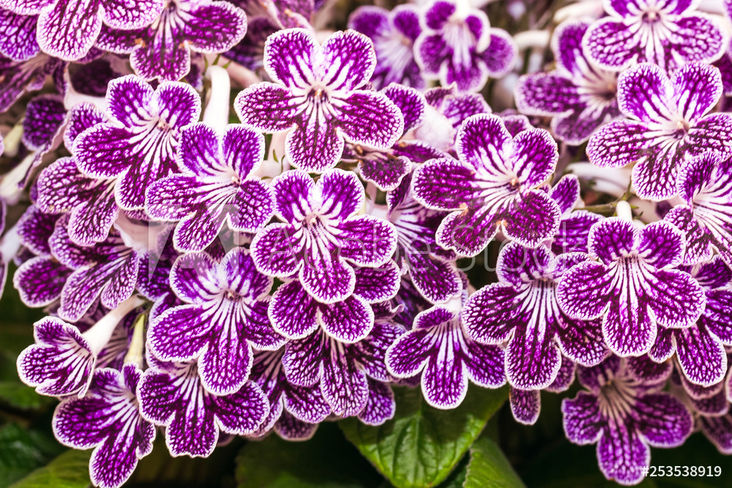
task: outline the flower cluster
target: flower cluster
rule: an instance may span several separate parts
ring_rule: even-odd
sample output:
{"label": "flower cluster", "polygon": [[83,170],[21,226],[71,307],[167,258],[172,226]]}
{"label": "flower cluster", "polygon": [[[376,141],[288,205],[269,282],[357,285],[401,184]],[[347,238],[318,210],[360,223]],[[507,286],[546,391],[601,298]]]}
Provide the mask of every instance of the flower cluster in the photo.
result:
{"label": "flower cluster", "polygon": [[77,449],[94,448],[89,471],[95,487],[117,488],[127,480],[160,431],[171,455],[208,456],[232,435],[257,440],[273,432],[287,440],[309,439],[321,422],[354,416],[367,425],[381,425],[395,415],[394,387],[420,387],[425,402],[437,409],[454,409],[464,401],[469,383],[494,390],[508,384],[511,413],[519,423],[533,424],[540,415],[540,392],[564,393],[577,381],[580,391],[561,403],[566,438],[577,444],[596,444],[600,471],[620,484],[638,484],[648,471],[651,447],[677,447],[697,428],[724,453],[732,453],[732,418],[728,354],[732,352],[732,113],[726,112],[732,77],[729,17],[682,0],[605,1],[604,10],[575,4],[583,19],[558,22],[552,36],[493,28],[483,1],[427,0],[385,8],[364,5],[326,29],[321,2],[192,0],[0,1],[0,123],[5,173],[0,180],[0,231],[4,230],[6,205],[21,208],[0,241],[0,288],[12,260],[18,268],[11,279],[27,307],[44,307],[47,316],[34,325],[35,340],[17,358],[18,375],[40,394],[59,398],[52,427],[59,442]]}

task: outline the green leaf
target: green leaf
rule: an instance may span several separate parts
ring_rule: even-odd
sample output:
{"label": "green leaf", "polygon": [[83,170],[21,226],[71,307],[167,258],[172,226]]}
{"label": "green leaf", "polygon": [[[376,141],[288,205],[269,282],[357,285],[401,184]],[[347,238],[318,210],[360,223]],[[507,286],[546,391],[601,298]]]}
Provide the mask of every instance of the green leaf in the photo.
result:
{"label": "green leaf", "polygon": [[11,422],[0,428],[0,486],[7,486],[42,465],[63,450],[60,445],[51,437]]}
{"label": "green leaf", "polygon": [[52,405],[53,399],[39,395],[31,388],[19,382],[7,381],[0,381],[0,403],[7,405],[11,407],[23,410],[36,410]]}
{"label": "green leaf", "polygon": [[470,459],[463,488],[520,488],[525,486],[497,444],[487,436],[483,435],[470,447]]}
{"label": "green leaf", "polygon": [[90,486],[88,463],[92,451],[86,451],[68,450],[51,461],[49,464],[34,471],[24,478],[11,485],[10,488],[84,488]]}
{"label": "green leaf", "polygon": [[236,460],[236,474],[237,486],[243,488],[256,487],[279,488],[346,488],[377,487],[382,483],[382,479],[373,469],[343,437],[335,425],[327,423],[321,425],[313,438],[304,442],[285,442],[274,434],[262,441],[251,441],[242,448]]}
{"label": "green leaf", "polygon": [[507,398],[507,388],[493,391],[472,386],[463,404],[454,410],[444,411],[432,408],[422,400],[420,388],[395,388],[397,411],[394,419],[378,427],[368,426],[353,418],[339,422],[346,436],[392,484],[402,488],[435,486],[446,478],[484,428],[485,424]]}

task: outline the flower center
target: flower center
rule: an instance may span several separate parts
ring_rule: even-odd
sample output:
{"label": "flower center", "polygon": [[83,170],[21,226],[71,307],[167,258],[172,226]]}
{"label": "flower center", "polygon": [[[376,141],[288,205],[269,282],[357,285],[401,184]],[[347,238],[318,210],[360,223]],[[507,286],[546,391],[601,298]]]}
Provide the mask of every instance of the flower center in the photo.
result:
{"label": "flower center", "polygon": [[625,418],[632,412],[635,399],[635,389],[633,386],[633,381],[627,378],[619,377],[611,377],[600,389],[598,397],[598,403],[601,414],[606,418],[621,420]]}
{"label": "flower center", "polygon": [[661,19],[661,15],[659,11],[654,9],[655,10],[649,10],[643,13],[642,17],[642,21],[647,24],[653,24],[659,22]]}

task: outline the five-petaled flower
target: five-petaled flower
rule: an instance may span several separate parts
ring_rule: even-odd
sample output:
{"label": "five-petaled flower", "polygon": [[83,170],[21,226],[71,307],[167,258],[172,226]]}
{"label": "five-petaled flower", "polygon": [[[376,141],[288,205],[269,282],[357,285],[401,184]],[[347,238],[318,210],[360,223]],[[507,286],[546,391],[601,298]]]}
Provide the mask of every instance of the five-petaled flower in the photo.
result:
{"label": "five-petaled flower", "polygon": [[125,210],[143,210],[145,203],[145,192],[151,184],[177,170],[176,157],[183,127],[198,120],[201,102],[198,94],[189,84],[168,82],[160,83],[155,91],[145,80],[133,75],[112,80],[107,95],[107,111],[110,121],[92,126],[77,137],[72,146],[79,170],[87,177],[98,179],[115,179],[114,195],[118,206]]}
{"label": "five-petaled flower", "polygon": [[140,416],[137,396],[138,386],[142,373],[135,365],[126,364],[121,371],[109,368],[97,369],[94,373],[89,389],[83,398],[70,397],[63,400],[55,410],[53,420],[54,433],[59,441],[68,446],[78,449],[94,448],[89,464],[92,485],[102,488],[116,488],[122,486],[132,474],[139,460],[151,453],[156,433],[155,427]]}
{"label": "five-petaled flower", "polygon": [[166,221],[179,221],[174,232],[173,241],[177,249],[185,252],[202,251],[212,243],[226,222],[231,231],[254,233],[268,222],[274,210],[274,196],[271,188],[253,175],[261,163],[264,151],[264,140],[262,135],[241,126],[229,125],[222,137],[217,136],[214,129],[204,124],[194,124],[182,129],[180,137],[180,149],[178,153],[178,165],[182,172],[158,180],[147,189],[145,211],[154,219]]}
{"label": "five-petaled flower", "polygon": [[617,120],[606,125],[593,134],[587,147],[587,155],[591,163],[603,167],[619,167],[634,164],[632,176],[635,193],[641,198],[656,201],[672,198],[678,193],[678,171],[687,157],[713,150],[726,154],[732,153],[732,115],[725,113],[708,114],[720,98],[722,87],[719,71],[712,66],[694,63],[686,65],[676,72],[670,80],[657,65],[641,64],[621,73],[618,79],[618,102],[620,110],[630,120]]}
{"label": "five-petaled flower", "polygon": [[516,88],[516,104],[520,111],[526,114],[544,116],[552,116],[552,129],[556,137],[570,144],[580,144],[587,140],[594,130],[620,114],[616,97],[617,74],[594,66],[585,56],[582,49],[582,39],[589,26],[586,22],[570,21],[559,26],[554,33],[553,51],[557,66],[556,71],[533,73],[522,76]]}
{"label": "five-petaled flower", "polygon": [[332,303],[344,300],[354,292],[356,281],[354,266],[376,267],[382,265],[390,258],[396,247],[396,233],[390,222],[368,215],[357,215],[365,199],[362,185],[354,174],[337,169],[325,173],[316,181],[300,170],[289,171],[278,177],[273,182],[276,198],[276,215],[285,222],[271,224],[257,234],[251,244],[252,256],[258,269],[267,275],[279,277],[297,276],[304,289],[317,300],[324,303]]}
{"label": "five-petaled flower", "polygon": [[570,319],[560,310],[556,294],[557,283],[573,265],[586,261],[588,255],[581,253],[568,253],[556,256],[544,245],[530,250],[512,242],[502,249],[498,259],[497,270],[499,282],[480,289],[469,298],[462,312],[462,318],[466,331],[473,340],[483,344],[501,345],[507,342],[505,357],[505,370],[508,381],[513,387],[524,390],[534,390],[543,389],[555,381],[564,355],[576,363],[586,366],[594,366],[604,359],[608,352],[601,337],[600,323],[596,320],[583,321]]}
{"label": "five-petaled flower", "polygon": [[253,355],[252,346],[258,349],[278,349],[285,339],[274,331],[267,316],[268,300],[266,296],[272,286],[272,280],[257,271],[247,251],[242,248],[234,248],[218,263],[206,253],[189,253],[178,258],[170,271],[171,288],[184,304],[167,310],[152,322],[148,336],[149,347],[156,357],[164,361],[197,361],[197,368],[204,388],[216,395],[226,395],[238,391],[248,379],[252,364]]}
{"label": "five-petaled flower", "polygon": [[225,1],[197,0],[176,0],[166,2],[165,7],[159,14],[139,28],[120,30],[114,26],[103,27],[97,45],[103,49],[118,54],[129,54],[132,67],[138,75],[148,80],[157,79],[171,81],[178,81],[189,73],[191,66],[191,52],[207,54],[221,53],[230,49],[243,38],[247,30],[247,19],[243,10]]}
{"label": "five-petaled flower", "polygon": [[417,60],[423,68],[423,73],[440,80],[445,87],[455,83],[459,91],[478,91],[483,88],[489,76],[500,77],[510,70],[517,56],[517,48],[510,35],[501,29],[491,28],[487,16],[482,10],[470,8],[468,1],[437,0],[430,5],[424,15],[424,23],[427,28],[422,32],[415,45]]}
{"label": "five-petaled flower", "polygon": [[506,383],[504,368],[504,352],[499,346],[478,344],[467,336],[459,313],[444,306],[435,306],[420,313],[415,317],[413,328],[394,342],[386,352],[386,365],[390,374],[398,378],[410,378],[421,374],[421,386],[424,398],[430,405],[440,409],[452,409],[461,404],[467,393],[469,380],[475,384],[487,388],[497,388]]}
{"label": "five-petaled flower", "polygon": [[463,124],[457,136],[456,149],[459,160],[444,158],[430,161],[415,169],[413,180],[413,192],[416,199],[428,208],[451,212],[443,220],[437,232],[437,243],[462,255],[473,256],[482,251],[501,229],[508,238],[528,247],[534,247],[550,237],[558,230],[560,213],[557,205],[544,191],[537,189],[554,171],[558,157],[556,144],[547,131],[539,129],[524,130],[512,138],[499,116],[482,114],[470,117]]}
{"label": "five-petaled flower", "polygon": [[557,296],[562,311],[571,317],[584,320],[602,319],[603,336],[610,350],[620,356],[638,356],[648,352],[654,344],[659,327],[681,328],[693,326],[704,310],[705,298],[703,288],[688,273],[675,269],[682,261],[685,243],[683,234],[675,226],[663,221],[651,223],[640,229],[628,220],[616,217],[598,222],[590,231],[588,249],[593,260],[578,263],[563,275],[558,285]]}
{"label": "five-petaled flower", "polygon": [[286,142],[286,154],[292,164],[305,171],[321,172],[336,165],[343,152],[344,140],[382,149],[390,148],[403,132],[403,121],[400,111],[384,94],[364,89],[375,69],[376,61],[372,43],[367,37],[354,31],[336,32],[321,46],[317,45],[312,33],[301,29],[290,29],[275,33],[268,38],[265,48],[265,69],[274,83],[258,83],[241,92],[235,102],[236,111],[243,122],[253,128],[267,132],[289,131]]}
{"label": "five-petaled flower", "polygon": [[666,368],[665,376],[647,362],[631,364],[632,360],[612,356],[597,366],[589,368],[578,367],[578,380],[586,390],[580,392],[572,399],[563,399],[562,406],[565,433],[571,442],[582,445],[597,443],[597,455],[599,466],[606,478],[625,485],[637,484],[646,476],[650,462],[650,447],[673,447],[682,444],[692,431],[694,419],[686,407],[671,394],[659,391],[663,386],[670,370]]}
{"label": "five-petaled flower", "polygon": [[669,0],[665,1],[649,0],[609,0],[602,3],[609,16],[593,23],[583,41],[585,51],[590,59],[606,69],[620,71],[636,63],[650,62],[670,72],[690,62],[711,62],[719,58],[727,48],[727,37],[714,19],[696,11],[695,7],[698,2],[686,0]]}

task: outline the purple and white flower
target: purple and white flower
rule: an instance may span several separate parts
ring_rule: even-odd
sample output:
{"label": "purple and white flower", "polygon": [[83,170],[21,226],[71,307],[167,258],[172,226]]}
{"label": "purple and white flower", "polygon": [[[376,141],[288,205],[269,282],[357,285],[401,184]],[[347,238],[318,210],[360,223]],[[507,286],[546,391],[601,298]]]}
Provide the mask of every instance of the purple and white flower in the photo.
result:
{"label": "purple and white flower", "polygon": [[603,336],[610,350],[620,356],[637,356],[647,353],[655,342],[659,328],[684,328],[692,326],[703,313],[705,302],[704,291],[697,281],[686,272],[675,269],[682,261],[685,242],[683,234],[675,226],[663,221],[651,223],[640,229],[627,219],[615,217],[603,220],[596,224],[590,232],[588,249],[592,260],[579,263],[564,274],[557,288],[557,297],[562,311],[571,317],[583,320],[602,319]]}
{"label": "purple and white flower", "polygon": [[451,212],[442,222],[437,232],[437,243],[464,256],[476,256],[495,237],[499,229],[509,238],[527,247],[534,247],[554,235],[559,226],[559,207],[546,193],[538,189],[554,171],[558,157],[556,144],[547,131],[536,129],[523,131],[512,138],[499,116],[487,115],[474,115],[463,123],[457,137],[456,149],[459,160],[443,158],[430,161],[416,169],[413,178],[413,192],[416,199],[428,208]]}
{"label": "purple and white flower", "polygon": [[562,408],[566,436],[571,442],[582,445],[597,444],[597,455],[599,467],[607,479],[626,485],[636,484],[646,476],[651,461],[649,446],[666,448],[681,445],[693,429],[693,418],[685,406],[671,394],[658,391],[663,387],[665,376],[658,377],[656,372],[631,367],[628,360],[612,356],[596,367],[588,368],[578,367],[577,377],[585,390],[581,391],[572,399],[563,399]]}
{"label": "purple and white flower", "polygon": [[120,28],[111,25],[102,29],[97,46],[113,53],[130,55],[130,62],[135,72],[146,80],[177,81],[186,76],[191,69],[191,53],[216,54],[225,52],[241,41],[247,31],[247,19],[243,10],[225,1],[197,0],[178,0],[167,2],[162,11],[143,25],[131,29],[117,30]]}
{"label": "purple and white flower", "polygon": [[356,31],[336,32],[321,46],[317,44],[312,33],[301,29],[290,29],[275,33],[268,38],[265,48],[265,70],[274,83],[258,83],[241,92],[235,102],[235,108],[242,122],[255,129],[267,132],[288,131],[285,154],[293,165],[307,172],[321,172],[334,166],[342,156],[345,140],[379,149],[389,149],[402,133],[404,125],[400,111],[384,94],[364,89],[376,67],[376,58],[371,40]]}
{"label": "purple and white flower", "polygon": [[178,221],[173,236],[174,246],[180,251],[201,251],[210,245],[218,235],[225,223],[233,232],[254,233],[268,222],[274,211],[274,198],[272,189],[253,175],[261,163],[264,151],[264,140],[261,134],[240,126],[229,125],[222,137],[217,136],[214,129],[204,124],[194,124],[182,129],[180,135],[180,147],[177,158],[178,167],[184,172],[160,179],[147,188],[145,211],[154,219],[166,221]]}
{"label": "purple and white flower", "polygon": [[396,247],[396,231],[390,223],[372,216],[358,214],[365,199],[362,185],[354,174],[339,170],[331,170],[323,174],[316,182],[304,172],[296,170],[287,172],[275,179],[273,183],[276,197],[276,215],[284,222],[271,224],[257,234],[251,244],[252,256],[258,269],[265,274],[282,278],[296,275],[305,290],[314,298],[323,303],[333,303],[344,300],[354,292],[356,281],[354,266],[379,267],[388,261]]}
{"label": "purple and white flower", "polygon": [[[392,380],[385,365],[385,356],[387,349],[404,331],[403,327],[386,320],[378,320],[366,339],[350,344],[340,342],[318,329],[306,338],[289,342],[286,347],[282,362],[286,378],[291,384],[303,387],[311,387],[318,384],[323,397],[330,406],[334,415],[341,417],[355,416],[361,414],[371,401],[378,398],[393,405],[393,396],[381,394],[383,388],[379,382]],[[385,412],[393,411],[393,407],[379,409]]]}
{"label": "purple and white flower", "polygon": [[196,362],[169,363],[153,360],[152,367],[145,371],[138,388],[138,394],[141,415],[148,421],[165,428],[165,436],[166,444],[172,456],[188,455],[192,457],[208,457],[213,451],[219,439],[220,433],[236,435],[252,435],[265,420],[269,412],[269,403],[266,396],[258,385],[250,381],[245,383],[239,391],[219,397],[204,389]]}
{"label": "purple and white flower", "polygon": [[139,383],[142,373],[135,365],[127,364],[121,371],[106,368],[95,371],[89,388],[83,398],[70,397],[63,400],[55,410],[53,420],[53,428],[56,438],[63,444],[76,449],[85,449],[94,448],[89,464],[90,477],[93,485],[102,488],[117,488],[123,485],[133,472],[139,460],[151,453],[156,433],[155,427],[140,416],[137,396]]}
{"label": "purple and white flower", "polygon": [[454,2],[450,0],[438,0],[431,3],[424,15],[424,23],[427,28],[422,32],[415,45],[416,56],[424,74],[439,79],[445,87],[455,83],[459,91],[480,91],[490,77],[501,77],[511,69],[517,55],[517,48],[509,34],[501,29],[491,28],[485,12],[471,7],[468,2]]}
{"label": "purple and white flower", "polygon": [[633,66],[618,77],[618,102],[620,110],[629,120],[617,120],[602,127],[591,137],[586,150],[591,163],[604,168],[616,168],[633,164],[633,188],[638,197],[655,201],[669,199],[678,193],[677,180],[679,171],[685,158],[714,150],[726,155],[732,152],[732,116],[727,113],[707,114],[716,104],[723,92],[719,71],[712,66],[694,63],[681,67],[670,80],[660,67],[648,64]]}
{"label": "purple and white flower", "polygon": [[396,6],[393,10],[389,11],[377,6],[362,6],[356,9],[349,17],[349,27],[369,37],[373,42],[376,54],[377,64],[371,79],[377,89],[385,87],[392,83],[397,83],[418,89],[423,89],[427,83],[415,58],[414,44],[422,31],[421,17],[418,9],[413,5],[406,4]]}
{"label": "purple and white flower", "polygon": [[107,344],[122,318],[141,304],[141,300],[134,297],[124,302],[117,308],[111,311],[83,334],[77,327],[54,317],[47,317],[37,322],[34,327],[35,344],[28,347],[20,354],[17,360],[18,375],[23,382],[35,388],[38,393],[51,396],[61,396],[76,395],[83,398],[89,388],[98,356]]}
{"label": "purple and white flower", "polygon": [[127,2],[120,2],[116,0],[45,0],[41,1],[23,0],[19,1],[1,0],[0,6],[17,14],[24,15],[37,16],[36,39],[41,50],[54,57],[70,61],[78,60],[86,56],[97,40],[103,25],[116,29],[139,29],[154,20],[163,8],[163,2],[159,0],[134,0]]}
{"label": "purple and white flower", "polygon": [[512,387],[524,390],[540,390],[555,382],[564,355],[576,363],[586,366],[595,366],[608,355],[598,320],[573,320],[560,311],[557,295],[557,284],[571,267],[587,260],[587,255],[582,253],[570,253],[556,256],[544,246],[529,250],[513,242],[502,248],[498,258],[497,271],[499,282],[480,289],[469,298],[462,312],[461,318],[471,339],[485,345],[501,345],[507,342],[505,357],[505,369],[508,381]]}
{"label": "purple and white flower", "polygon": [[169,309],[152,322],[148,335],[148,344],[153,354],[160,360],[182,362],[196,361],[201,383],[206,390],[217,395],[228,395],[236,392],[247,382],[252,365],[253,348],[274,350],[283,345],[284,339],[274,331],[267,316],[268,300],[266,296],[272,286],[272,280],[257,271],[248,253],[242,248],[235,248],[224,256],[218,263],[206,253],[191,253],[178,257],[170,273],[171,286],[177,297],[185,304]]}
{"label": "purple and white flower", "polygon": [[544,116],[552,116],[552,132],[560,139],[570,144],[577,145],[587,140],[594,130],[620,114],[616,97],[617,73],[595,67],[585,56],[582,49],[582,39],[588,28],[589,23],[572,21],[560,25],[555,31],[552,45],[557,67],[556,71],[534,73],[522,76],[516,88],[516,104],[520,111],[526,114]]}
{"label": "purple and white flower", "polygon": [[73,144],[73,152],[79,169],[84,176],[100,180],[115,179],[114,195],[118,206],[125,210],[143,210],[145,203],[145,191],[157,180],[177,170],[176,157],[183,127],[197,121],[201,110],[199,96],[189,84],[164,82],[155,90],[141,78],[131,75],[112,80],[107,95],[107,112],[109,122],[94,125],[77,136]]}
{"label": "purple and white flower", "polygon": [[497,388],[506,383],[504,368],[504,352],[500,347],[493,345],[482,345],[469,338],[465,331],[459,313],[442,306],[435,306],[418,314],[415,318],[413,328],[394,342],[386,352],[386,365],[390,374],[397,378],[410,378],[421,374],[421,387],[424,398],[431,406],[441,409],[452,409],[461,404],[467,393],[469,381],[484,388]]}
{"label": "purple and white flower", "polygon": [[728,39],[721,28],[713,18],[696,11],[697,2],[686,0],[672,0],[660,2],[653,0],[607,0],[602,3],[608,15],[592,24],[583,41],[586,56],[605,69],[621,71],[637,63],[652,63],[670,72],[675,70],[690,62],[700,62],[709,63],[719,58],[726,51]]}

